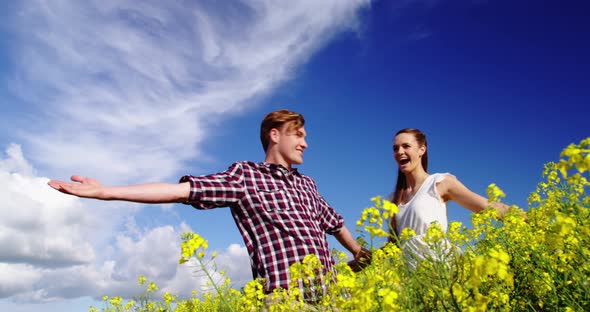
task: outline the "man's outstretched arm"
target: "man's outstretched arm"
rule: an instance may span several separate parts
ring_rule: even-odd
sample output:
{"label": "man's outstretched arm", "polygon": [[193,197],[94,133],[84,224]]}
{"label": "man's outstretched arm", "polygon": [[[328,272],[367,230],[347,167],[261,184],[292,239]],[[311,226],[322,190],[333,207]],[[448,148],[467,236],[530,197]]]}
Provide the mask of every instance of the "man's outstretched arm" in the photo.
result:
{"label": "man's outstretched arm", "polygon": [[190,192],[190,186],[188,182],[175,184],[167,183],[150,183],[127,186],[106,186],[93,179],[80,176],[72,176],[71,179],[74,183],[55,180],[48,181],[48,185],[61,192],[72,195],[85,198],[91,198],[103,200],[118,200],[142,203],[166,203],[187,202]]}

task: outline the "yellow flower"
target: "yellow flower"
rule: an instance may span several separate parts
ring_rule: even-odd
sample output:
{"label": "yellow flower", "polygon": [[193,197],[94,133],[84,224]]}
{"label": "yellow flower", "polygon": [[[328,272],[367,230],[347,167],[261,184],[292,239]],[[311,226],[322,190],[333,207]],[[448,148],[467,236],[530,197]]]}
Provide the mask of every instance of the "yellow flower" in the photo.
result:
{"label": "yellow flower", "polygon": [[180,264],[187,262],[196,253],[198,258],[204,258],[204,252],[208,247],[208,241],[202,237],[195,233],[189,232],[187,233],[183,233],[182,238],[183,241],[181,245],[181,256],[179,260]]}
{"label": "yellow flower", "polygon": [[382,196],[378,195],[380,196],[376,196],[370,199],[371,201],[375,202],[376,205],[379,205],[381,201]]}
{"label": "yellow flower", "polygon": [[450,242],[454,244],[459,244],[463,239],[464,241],[464,237],[461,233],[462,223],[460,222],[450,222],[448,228],[447,232],[447,236]]}
{"label": "yellow flower", "polygon": [[118,296],[114,296],[116,297],[111,297],[109,300],[109,304],[113,306],[114,307],[120,307],[122,304],[122,297]]}
{"label": "yellow flower", "polygon": [[378,227],[371,226],[367,226],[366,225],[365,230],[373,236],[380,237],[389,237],[390,235],[390,233],[383,230],[382,228]]}
{"label": "yellow flower", "polygon": [[506,196],[504,192],[495,184],[490,184],[486,190],[486,193],[490,202],[500,202],[502,198]]}
{"label": "yellow flower", "polygon": [[383,203],[383,209],[391,215],[399,213],[398,212],[398,206],[395,204],[387,200],[384,200]]}
{"label": "yellow flower", "polygon": [[178,295],[173,295],[168,292],[165,292],[163,296],[163,298],[166,304],[169,305],[176,300],[177,296]]}
{"label": "yellow flower", "polygon": [[135,302],[134,300],[130,300],[126,303],[125,307],[125,311],[126,309],[127,311],[134,307],[135,306]]}
{"label": "yellow flower", "polygon": [[384,307],[383,307],[385,311],[395,308],[395,302],[398,297],[398,293],[394,291],[392,289],[384,288],[383,288],[378,290],[378,296],[382,297]]}
{"label": "yellow flower", "polygon": [[150,282],[148,286],[147,292],[149,293],[150,292],[157,291],[158,289],[157,285],[153,282]]}
{"label": "yellow flower", "polygon": [[263,304],[262,300],[266,297],[263,290],[262,279],[255,279],[247,283],[244,287],[244,295],[241,299],[242,310],[250,310],[255,309],[262,306]]}
{"label": "yellow flower", "polygon": [[404,228],[401,233],[400,238],[402,240],[407,240],[411,238],[412,237],[416,236],[416,234],[414,230],[410,228]]}
{"label": "yellow flower", "polygon": [[429,227],[426,234],[424,238],[424,241],[428,243],[435,244],[439,242],[445,238],[445,234],[441,226],[438,222],[433,222]]}
{"label": "yellow flower", "polygon": [[464,290],[463,286],[460,284],[457,283],[453,284],[451,289],[453,295],[460,304],[465,298],[467,294],[466,293]]}

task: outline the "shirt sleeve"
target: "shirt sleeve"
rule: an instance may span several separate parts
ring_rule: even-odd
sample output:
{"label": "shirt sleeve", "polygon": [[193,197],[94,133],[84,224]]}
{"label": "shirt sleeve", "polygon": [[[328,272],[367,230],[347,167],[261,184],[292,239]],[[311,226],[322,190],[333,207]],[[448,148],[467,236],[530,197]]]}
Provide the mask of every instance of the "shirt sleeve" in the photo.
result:
{"label": "shirt sleeve", "polygon": [[344,224],[344,220],[342,216],[335,211],[319,193],[316,186],[315,182],[310,178],[311,181],[318,200],[319,214],[322,227],[326,233],[332,235],[340,231]]}
{"label": "shirt sleeve", "polygon": [[234,163],[225,171],[209,175],[199,176],[194,176],[188,175],[181,178],[179,183],[185,182],[189,182],[190,186],[190,192],[189,197],[185,204],[189,204],[198,209],[209,209],[230,206],[239,202],[243,197],[245,192],[244,179],[244,172],[241,163]]}

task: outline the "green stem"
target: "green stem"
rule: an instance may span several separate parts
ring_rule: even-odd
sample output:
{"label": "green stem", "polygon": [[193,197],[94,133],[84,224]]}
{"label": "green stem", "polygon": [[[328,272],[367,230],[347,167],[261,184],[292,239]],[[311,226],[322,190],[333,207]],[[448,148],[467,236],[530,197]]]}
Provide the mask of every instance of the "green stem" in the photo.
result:
{"label": "green stem", "polygon": [[208,272],[207,268],[200,258],[197,257],[197,260],[203,271],[206,275],[209,280],[210,281],[217,292],[220,298],[223,303],[229,310],[230,311],[234,311],[230,304],[226,300],[217,284],[214,280],[210,273]]}

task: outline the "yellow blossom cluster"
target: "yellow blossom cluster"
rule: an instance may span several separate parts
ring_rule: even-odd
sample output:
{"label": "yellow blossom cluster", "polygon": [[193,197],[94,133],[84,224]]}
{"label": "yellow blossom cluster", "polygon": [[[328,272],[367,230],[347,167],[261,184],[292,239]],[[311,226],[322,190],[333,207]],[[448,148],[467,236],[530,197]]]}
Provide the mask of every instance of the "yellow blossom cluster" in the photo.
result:
{"label": "yellow blossom cluster", "polygon": [[373,246],[374,237],[391,237],[390,218],[398,212],[398,206],[388,200],[384,200],[380,195],[371,199],[374,202],[374,206],[364,209],[359,220],[356,223],[357,226],[370,235],[370,244]]}

